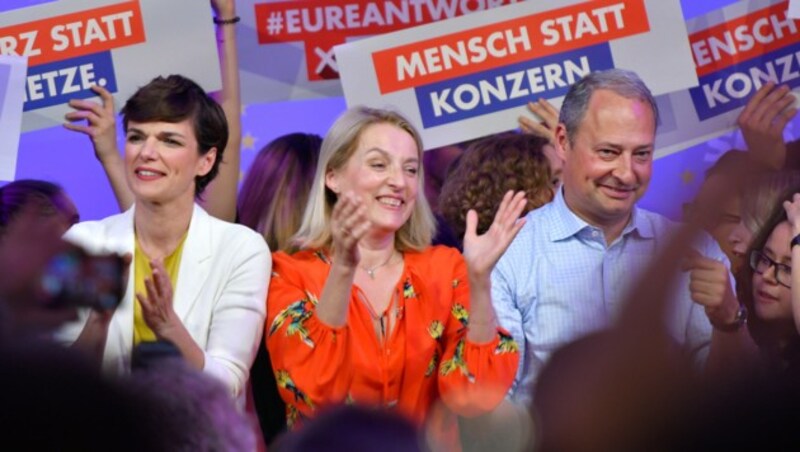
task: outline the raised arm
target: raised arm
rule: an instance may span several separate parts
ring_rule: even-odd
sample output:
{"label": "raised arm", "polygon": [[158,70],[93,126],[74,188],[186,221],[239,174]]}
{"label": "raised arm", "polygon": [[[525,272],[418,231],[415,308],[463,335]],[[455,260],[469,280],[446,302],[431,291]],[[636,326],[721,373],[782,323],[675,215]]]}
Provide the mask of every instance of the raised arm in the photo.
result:
{"label": "raised arm", "polygon": [[484,343],[493,339],[497,333],[497,321],[491,300],[491,272],[497,262],[524,224],[519,218],[527,202],[524,191],[513,194],[510,190],[503,198],[491,226],[483,235],[476,235],[477,221],[477,213],[472,210],[468,211],[464,241],[464,258],[467,264],[470,289],[470,300],[471,312],[467,338],[472,342]]}
{"label": "raised arm", "polygon": [[366,216],[366,208],[361,201],[351,192],[347,192],[338,200],[331,214],[331,231],[333,238],[334,257],[330,272],[323,288],[317,313],[320,320],[331,327],[342,327],[346,324],[351,289],[360,258],[358,247],[358,242],[366,233],[371,225]]}
{"label": "raised arm", "polygon": [[[216,255],[216,259],[226,260],[226,264],[217,267],[224,270],[225,283],[218,292],[202,295],[215,298],[207,301],[213,304],[213,310],[207,318],[204,314],[190,314],[182,319],[176,311],[173,288],[168,274],[161,261],[152,261],[152,277],[144,280],[146,293],[136,293],[136,297],[141,305],[143,319],[159,340],[166,340],[175,345],[189,365],[213,376],[223,383],[233,397],[239,396],[245,389],[265,320],[265,301],[267,292],[267,277],[271,270],[271,259],[266,245],[259,236],[247,234],[225,240],[227,251]],[[208,321],[206,333],[197,334],[198,328]]]}
{"label": "raised arm", "polygon": [[[800,246],[791,246],[792,264],[793,262],[791,278],[792,284],[791,293],[792,309],[794,321],[797,330],[800,332]],[[795,193],[791,201],[784,201],[783,206],[787,215],[788,222],[790,223],[793,237],[800,235],[800,193]]]}
{"label": "raised arm", "polygon": [[[440,366],[439,387],[444,401],[452,411],[460,415],[470,417],[487,414],[496,409],[510,388],[517,372],[519,360],[519,348],[511,335],[499,328],[491,297],[491,273],[496,263],[524,224],[519,218],[526,201],[523,191],[513,195],[510,190],[504,197],[489,229],[482,235],[476,235],[477,214],[470,209],[467,218],[463,258],[466,265],[456,272],[454,284],[454,304],[451,315],[458,321],[449,318],[445,328],[446,345]],[[459,273],[468,279],[468,285],[458,284],[461,279]],[[458,302],[468,296],[469,304],[465,306]],[[483,419],[478,424],[491,421]],[[468,286],[468,294],[463,292]]]}
{"label": "raised arm", "polygon": [[762,162],[775,169],[782,169],[786,161],[786,144],[783,137],[783,132],[786,125],[797,114],[797,108],[792,106],[796,99],[787,85],[776,86],[773,82],[768,82],[758,90],[748,103],[737,119],[737,123],[741,130],[749,152],[756,160]]}
{"label": "raised arm", "polygon": [[[311,414],[317,405],[344,401],[353,371],[349,363],[350,338],[346,324],[351,291],[356,268],[360,259],[357,244],[371,224],[366,219],[365,208],[352,193],[341,195],[332,212],[330,225],[333,237],[333,250],[332,263],[323,283],[315,280],[314,269],[306,266],[283,253],[276,253],[274,257],[274,272],[271,280],[267,305],[268,312],[265,336],[280,393],[293,413]],[[290,413],[289,422],[291,426],[295,419]]]}
{"label": "raised arm", "polygon": [[729,375],[738,371],[749,362],[748,358],[754,353],[752,341],[745,325],[745,313],[734,293],[730,272],[724,263],[695,253],[684,262],[684,270],[689,271],[690,279],[689,287],[692,300],[703,308],[712,326],[711,344],[705,368],[707,374],[714,376]]}
{"label": "raised arm", "polygon": [[[70,122],[65,123],[64,127],[70,130],[86,134],[91,139],[96,157],[102,165],[113,191],[121,211],[127,210],[133,203],[133,196],[127,184],[123,160],[117,147],[116,120],[113,95],[103,87],[95,85],[91,89],[96,92],[103,103],[79,99],[71,99],[68,104],[75,110],[66,114],[65,118]],[[84,126],[83,120],[87,120]]]}
{"label": "raised arm", "polygon": [[[236,217],[236,201],[240,168],[241,126],[241,104],[238,59],[236,40],[236,27],[235,23],[216,24],[217,30],[218,49],[220,57],[222,84],[222,90],[211,94],[222,106],[227,119],[229,130],[229,138],[224,153],[224,157],[219,169],[219,174],[209,186],[201,203],[211,215],[223,220],[233,222]],[[217,21],[227,21],[236,17],[235,1],[231,0],[212,0],[212,5]]]}

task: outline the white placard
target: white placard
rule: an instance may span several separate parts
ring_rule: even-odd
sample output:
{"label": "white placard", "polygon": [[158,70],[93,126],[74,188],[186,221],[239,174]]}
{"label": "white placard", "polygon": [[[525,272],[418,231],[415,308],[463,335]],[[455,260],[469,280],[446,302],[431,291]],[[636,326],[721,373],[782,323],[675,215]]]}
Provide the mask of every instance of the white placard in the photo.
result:
{"label": "white placard", "polygon": [[569,86],[588,72],[615,67],[636,71],[656,96],[697,85],[697,81],[679,0],[602,0],[588,1],[553,0],[546,2],[524,2],[336,46],[335,51],[347,104],[395,108],[403,112],[420,131],[428,149],[516,128],[518,115],[526,114],[526,102],[542,97],[559,106]]}
{"label": "white placard", "polygon": [[662,119],[657,140],[657,156],[664,156],[719,136],[735,129],[737,118],[747,102],[768,79],[790,86],[797,97],[800,92],[800,21],[787,18],[787,1],[750,0],[736,3],[687,22],[690,43],[696,63],[699,86],[658,98]]}
{"label": "white placard", "polygon": [[333,47],[347,41],[385,33],[460,16],[517,2],[521,0],[237,0],[237,10],[242,19],[237,28],[242,99],[246,103],[342,96],[338,65],[334,57]]}
{"label": "white placard", "polygon": [[27,60],[21,56],[0,56],[0,138],[0,180],[13,181],[15,177],[18,149],[21,130],[22,113],[24,98],[23,92],[26,72]]}
{"label": "white placard", "polygon": [[789,0],[788,12],[787,13],[788,17],[796,19],[800,19],[800,0]]}
{"label": "white placard", "polygon": [[116,105],[120,106],[138,88],[158,75],[181,74],[194,80],[208,91],[219,90],[221,85],[217,48],[209,3],[195,0],[95,0],[63,1],[12,11],[0,15],[0,53],[28,56],[28,73],[24,89],[25,101],[22,129],[26,131],[58,125],[64,122],[63,115],[70,110],[66,103],[69,99],[95,97],[89,87],[95,83],[104,86],[115,94]]}

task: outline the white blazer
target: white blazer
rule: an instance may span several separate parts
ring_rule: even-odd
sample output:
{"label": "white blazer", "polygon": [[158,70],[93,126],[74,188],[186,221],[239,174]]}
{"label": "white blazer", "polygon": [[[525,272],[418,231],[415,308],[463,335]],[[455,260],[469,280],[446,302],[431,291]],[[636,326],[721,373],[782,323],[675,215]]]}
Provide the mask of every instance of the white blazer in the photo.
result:
{"label": "white blazer", "polygon": [[[271,270],[271,256],[263,237],[244,226],[225,222],[212,217],[196,204],[184,244],[173,302],[176,313],[205,355],[204,371],[222,381],[236,399],[243,394],[251,366],[264,330],[267,291]],[[81,246],[91,253],[133,253],[135,244],[134,229],[134,207],[125,212],[97,221],[82,222],[72,227],[65,235],[65,239]],[[130,370],[133,343],[134,301],[134,268],[131,264],[125,296],[112,317],[103,358],[103,371],[112,374],[123,374]],[[60,340],[70,343],[78,338],[88,315],[86,311],[78,321],[68,325],[57,334]]]}

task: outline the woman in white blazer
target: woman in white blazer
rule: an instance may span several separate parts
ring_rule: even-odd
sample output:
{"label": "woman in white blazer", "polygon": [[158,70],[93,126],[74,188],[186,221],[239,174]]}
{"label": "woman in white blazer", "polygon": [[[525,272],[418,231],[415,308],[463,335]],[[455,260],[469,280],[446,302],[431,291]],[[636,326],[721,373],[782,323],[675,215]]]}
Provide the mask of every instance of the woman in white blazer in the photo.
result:
{"label": "woman in white blazer", "polygon": [[260,236],[247,228],[212,218],[195,203],[196,198],[216,175],[229,135],[223,110],[196,83],[182,76],[157,77],[139,90],[128,100],[122,111],[125,140],[125,178],[135,198],[134,206],[126,212],[99,221],[79,223],[67,232],[66,238],[96,253],[116,252],[132,256],[126,293],[120,305],[113,313],[92,310],[77,323],[63,329],[62,337],[98,357],[105,371],[119,373],[129,370],[133,346],[150,341],[168,341],[174,344],[189,364],[216,377],[226,385],[234,397],[242,395],[263,328],[266,294],[271,265],[269,250]]}

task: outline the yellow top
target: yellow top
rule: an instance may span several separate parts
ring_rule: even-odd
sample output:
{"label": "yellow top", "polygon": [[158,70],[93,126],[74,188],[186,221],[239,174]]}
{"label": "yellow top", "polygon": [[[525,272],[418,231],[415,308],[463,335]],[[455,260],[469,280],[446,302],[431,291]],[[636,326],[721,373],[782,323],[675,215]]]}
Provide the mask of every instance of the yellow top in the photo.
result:
{"label": "yellow top", "polygon": [[[141,248],[137,239],[135,241],[134,268],[135,292],[147,296],[145,284],[145,279],[152,279],[152,270],[149,257],[144,252]],[[142,342],[153,342],[157,340],[156,335],[147,324],[144,319],[141,305],[138,299],[134,299],[134,336],[133,344],[135,346]],[[183,247],[187,235],[184,235],[176,249],[168,256],[164,260],[164,266],[169,277],[174,291],[176,286]]]}

